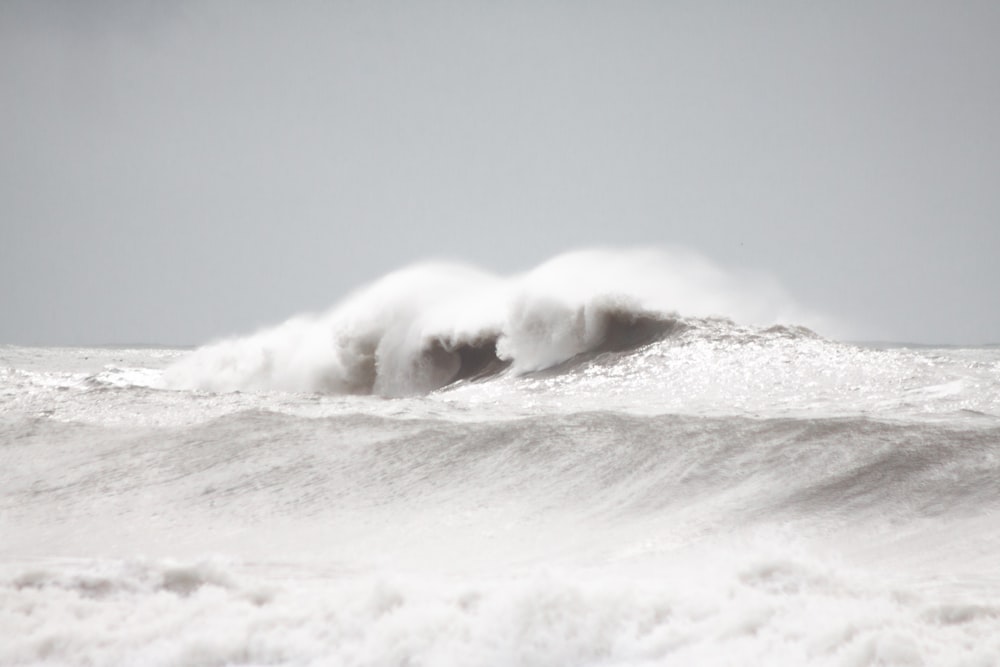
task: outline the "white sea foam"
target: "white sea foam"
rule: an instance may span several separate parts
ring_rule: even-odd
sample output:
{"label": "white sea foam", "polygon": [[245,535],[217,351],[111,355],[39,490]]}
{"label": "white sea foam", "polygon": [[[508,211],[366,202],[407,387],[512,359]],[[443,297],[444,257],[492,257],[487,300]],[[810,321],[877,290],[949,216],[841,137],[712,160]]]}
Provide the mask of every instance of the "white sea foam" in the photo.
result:
{"label": "white sea foam", "polygon": [[881,581],[803,558],[755,553],[678,565],[654,574],[624,576],[615,572],[570,571],[548,568],[506,577],[444,577],[401,573],[291,576],[209,560],[189,563],[136,561],[79,562],[24,568],[0,581],[0,664],[231,665],[536,665],[540,666],[741,664],[862,666],[869,665],[990,665],[1000,653],[1000,606],[956,589],[944,596],[900,581]]}

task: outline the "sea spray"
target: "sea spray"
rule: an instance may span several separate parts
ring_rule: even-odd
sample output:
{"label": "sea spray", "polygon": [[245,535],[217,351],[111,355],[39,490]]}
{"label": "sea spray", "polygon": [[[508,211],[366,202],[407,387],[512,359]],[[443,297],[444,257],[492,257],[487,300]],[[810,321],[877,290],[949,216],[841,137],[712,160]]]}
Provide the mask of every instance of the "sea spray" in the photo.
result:
{"label": "sea spray", "polygon": [[249,336],[228,339],[204,346],[165,374],[169,386],[224,391],[240,389],[392,395],[421,394],[484,371],[509,367],[515,373],[543,370],[607,345],[610,333],[640,322],[660,321],[665,333],[679,317],[727,316],[748,324],[808,323],[819,318],[805,314],[778,285],[765,276],[727,272],[689,250],[587,250],[561,255],[525,273],[503,278],[465,265],[441,263],[420,264],[394,272],[353,294],[323,315],[302,315]]}

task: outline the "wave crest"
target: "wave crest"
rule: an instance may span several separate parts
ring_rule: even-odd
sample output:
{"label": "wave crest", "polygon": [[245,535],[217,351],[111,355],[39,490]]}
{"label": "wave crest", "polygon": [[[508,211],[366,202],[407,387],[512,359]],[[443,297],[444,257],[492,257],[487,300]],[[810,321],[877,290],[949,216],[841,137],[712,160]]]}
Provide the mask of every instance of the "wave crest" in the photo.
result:
{"label": "wave crest", "polygon": [[466,265],[442,263],[423,263],[389,274],[322,315],[303,315],[247,337],[224,340],[202,347],[170,368],[165,375],[169,387],[217,391],[268,390],[397,396],[425,393],[460,380],[478,379],[502,372],[525,373],[554,368],[585,355],[634,349],[686,329],[684,317],[727,316],[749,323],[772,324],[788,320],[801,312],[774,281],[759,275],[727,273],[694,253],[677,250],[587,251],[563,254],[527,273],[503,278]]}

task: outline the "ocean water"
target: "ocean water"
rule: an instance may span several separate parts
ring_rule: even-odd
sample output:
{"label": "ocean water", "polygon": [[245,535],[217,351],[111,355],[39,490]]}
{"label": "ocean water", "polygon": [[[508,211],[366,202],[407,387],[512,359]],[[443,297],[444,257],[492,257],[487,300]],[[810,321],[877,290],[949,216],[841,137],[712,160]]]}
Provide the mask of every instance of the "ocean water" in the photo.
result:
{"label": "ocean water", "polygon": [[746,278],[727,283],[704,267],[687,265],[685,291],[634,255],[581,273],[594,256],[561,258],[517,280],[500,280],[466,267],[420,266],[387,277],[324,314],[297,317],[275,328],[193,349],[0,347],[0,665],[1000,665],[1000,348],[850,344],[824,337],[772,286]]}

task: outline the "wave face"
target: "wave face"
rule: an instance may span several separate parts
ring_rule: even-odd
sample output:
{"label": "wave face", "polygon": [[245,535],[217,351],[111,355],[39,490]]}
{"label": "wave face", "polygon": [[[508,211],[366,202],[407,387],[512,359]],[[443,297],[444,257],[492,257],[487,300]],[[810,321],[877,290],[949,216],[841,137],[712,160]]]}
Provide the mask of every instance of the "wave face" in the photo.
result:
{"label": "wave face", "polygon": [[562,255],[522,275],[503,278],[466,266],[447,264],[421,264],[391,274],[358,292],[324,315],[305,315],[247,337],[226,340],[201,348],[166,374],[170,387],[218,391],[267,390],[396,396],[422,394],[461,380],[507,372],[522,374],[548,369],[585,355],[630,349],[670,336],[687,326],[685,319],[724,315],[746,323],[772,323],[808,318],[777,285],[761,276],[729,274],[693,253],[676,250],[588,251]]}

